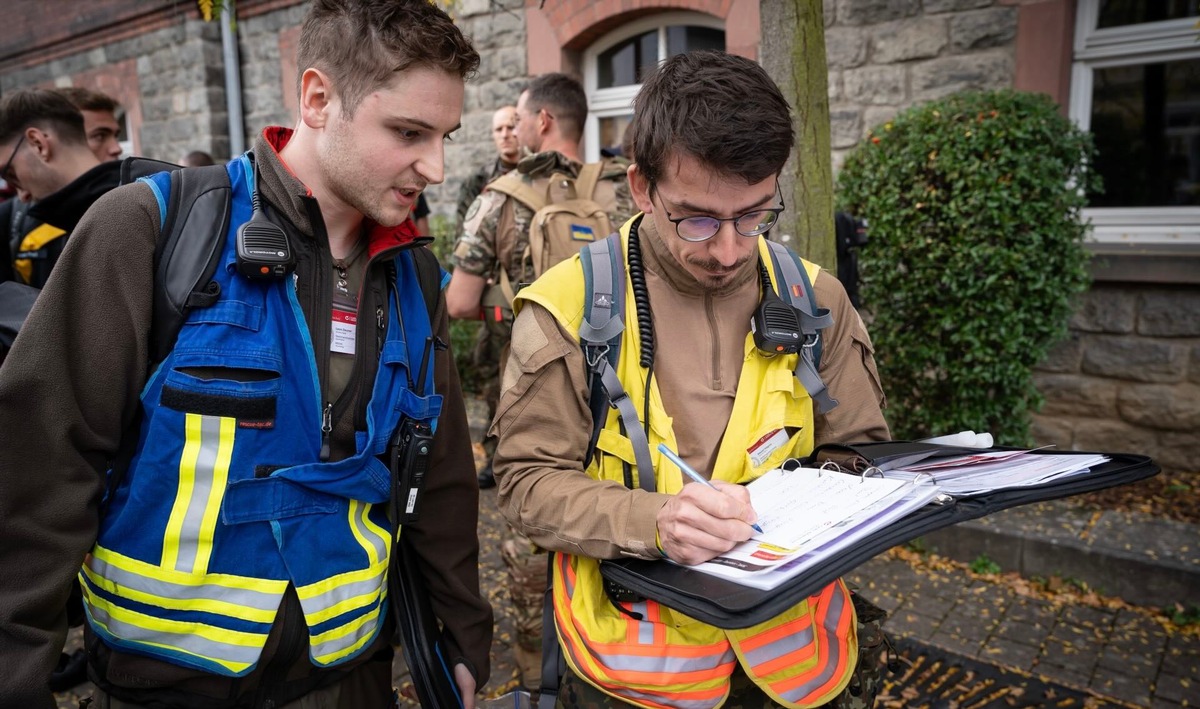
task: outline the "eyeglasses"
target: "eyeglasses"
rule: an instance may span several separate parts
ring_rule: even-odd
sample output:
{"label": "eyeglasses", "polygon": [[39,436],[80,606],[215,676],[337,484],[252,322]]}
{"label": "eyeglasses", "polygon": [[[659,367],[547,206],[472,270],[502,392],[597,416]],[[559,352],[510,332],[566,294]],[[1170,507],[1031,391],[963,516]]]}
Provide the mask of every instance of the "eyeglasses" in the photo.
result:
{"label": "eyeglasses", "polygon": [[672,218],[664,203],[663,208],[668,220],[675,225],[677,235],[684,240],[693,243],[706,241],[717,234],[723,222],[732,222],[736,232],[745,237],[756,237],[768,231],[778,220],[779,214],[785,210],[785,205],[777,182],[776,188],[780,204],[778,208],[757,209],[733,217],[725,218],[703,215],[680,218]]}
{"label": "eyeglasses", "polygon": [[2,170],[0,170],[0,178],[4,179],[7,182],[13,182],[13,175],[10,174],[11,167],[15,156],[25,140],[25,135],[23,132],[9,156]]}

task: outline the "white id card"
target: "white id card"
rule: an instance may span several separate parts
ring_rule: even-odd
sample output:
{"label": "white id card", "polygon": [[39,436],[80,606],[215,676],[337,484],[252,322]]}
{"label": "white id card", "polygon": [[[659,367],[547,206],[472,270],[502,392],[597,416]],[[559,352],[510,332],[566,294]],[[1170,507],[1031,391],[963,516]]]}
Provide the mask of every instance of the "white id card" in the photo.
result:
{"label": "white id card", "polygon": [[759,467],[763,465],[770,456],[774,452],[787,443],[788,439],[788,435],[784,429],[778,429],[763,436],[751,446],[747,450],[754,467]]}
{"label": "white id card", "polygon": [[355,354],[356,328],[357,316],[356,312],[339,308],[335,306],[332,313],[331,350],[333,352],[351,355]]}

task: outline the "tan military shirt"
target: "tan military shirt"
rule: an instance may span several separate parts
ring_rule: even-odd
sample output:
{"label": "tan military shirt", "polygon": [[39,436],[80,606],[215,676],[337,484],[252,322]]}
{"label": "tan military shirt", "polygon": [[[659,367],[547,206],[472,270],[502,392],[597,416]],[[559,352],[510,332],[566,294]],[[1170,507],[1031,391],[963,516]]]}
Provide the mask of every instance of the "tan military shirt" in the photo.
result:
{"label": "tan military shirt", "polygon": [[[583,458],[592,429],[585,362],[579,345],[544,308],[530,302],[514,321],[510,358],[503,376],[501,397],[491,433],[500,437],[493,465],[499,485],[499,505],[510,522],[541,547],[590,557],[651,556],[656,548],[656,514],[669,496],[626,488],[614,481],[595,481],[584,473]],[[751,313],[760,298],[755,259],[722,293],[706,293],[666,250],[649,219],[643,220],[639,231],[655,330],[654,372],[683,457],[700,472],[709,474],[732,409]],[[835,324],[824,331],[820,372],[838,406],[826,415],[815,414],[815,444],[888,439],[889,431],[881,411],[884,397],[866,328],[836,278],[822,271],[814,284],[817,303],[830,310]]]}

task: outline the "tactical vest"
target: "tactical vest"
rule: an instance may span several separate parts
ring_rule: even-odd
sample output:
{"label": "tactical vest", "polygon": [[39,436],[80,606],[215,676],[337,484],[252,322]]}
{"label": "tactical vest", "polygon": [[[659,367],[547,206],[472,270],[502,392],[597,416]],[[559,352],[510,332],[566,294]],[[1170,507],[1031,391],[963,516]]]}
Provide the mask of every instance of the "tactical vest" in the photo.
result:
{"label": "tactical vest", "polygon": [[[556,630],[567,661],[576,674],[610,695],[639,706],[705,709],[721,706],[729,692],[731,674],[738,664],[764,692],[785,707],[817,707],[831,700],[847,685],[857,660],[857,644],[854,613],[846,587],[840,579],[774,619],[746,629],[726,630],[707,625],[651,600],[616,604],[605,593],[597,559],[558,553],[555,558],[552,589]],[[759,355],[749,333],[744,344],[747,356],[740,376],[732,413],[714,465],[719,479],[732,483],[747,483],[790,458],[806,456],[813,448],[813,401],[794,373],[799,355],[767,357]],[[583,318],[585,293],[583,267],[578,256],[555,267],[517,295],[517,308],[529,300],[547,309],[569,333],[578,333]],[[620,413],[610,410],[587,473],[595,479],[625,483],[625,466],[633,467],[636,488],[640,474],[632,441],[620,431]],[[683,474],[657,451],[659,442],[678,448],[655,381],[649,393],[649,446],[657,491],[676,495],[684,484]],[[625,330],[615,370],[632,402],[646,402],[632,291],[625,278]],[[793,432],[785,444],[761,460],[752,460],[747,451],[757,441],[781,428]],[[758,250],[765,263],[773,264],[774,254],[763,239]],[[622,258],[627,258],[630,221],[622,229]],[[820,267],[803,261],[810,280],[815,279]]]}
{"label": "tactical vest", "polygon": [[[235,273],[236,229],[251,216],[252,175],[244,156],[227,166],[232,187],[231,220],[214,280],[220,287],[216,303],[189,312],[169,353],[152,374],[141,396],[143,414],[137,445],[103,516],[97,540],[79,575],[91,628],[110,645],[219,675],[241,676],[255,668],[289,582],[295,587],[308,626],[311,662],[318,666],[335,666],[360,654],[377,635],[386,618],[386,579],[392,527],[386,515],[390,475],[380,456],[402,414],[435,423],[441,408],[441,395],[418,396],[409,389],[431,329],[411,252],[386,252],[372,257],[395,259],[397,298],[389,298],[386,335],[367,411],[367,430],[358,434],[356,455],[337,462],[321,462],[322,408],[316,358],[292,278],[253,282]],[[164,212],[171,179],[166,173],[149,179]],[[433,391],[433,371],[428,371],[423,391]],[[403,310],[403,330],[396,309],[396,299]]]}

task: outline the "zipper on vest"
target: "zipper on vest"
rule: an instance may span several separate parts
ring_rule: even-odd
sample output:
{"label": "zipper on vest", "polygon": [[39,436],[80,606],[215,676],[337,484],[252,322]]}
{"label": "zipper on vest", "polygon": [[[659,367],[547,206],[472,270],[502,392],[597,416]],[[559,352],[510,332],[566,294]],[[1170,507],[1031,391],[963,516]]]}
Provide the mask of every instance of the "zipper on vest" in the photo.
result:
{"label": "zipper on vest", "polygon": [[320,462],[325,462],[329,460],[331,454],[330,441],[330,435],[332,431],[333,409],[333,404],[327,402],[322,414],[321,439],[321,447],[319,456]]}
{"label": "zipper on vest", "polygon": [[[329,370],[331,356],[329,346],[332,326],[331,321],[332,302],[330,274],[332,270],[332,257],[323,216],[315,199],[307,197],[304,201],[316,241],[325,247],[316,249],[315,260],[317,266],[315,273],[309,274],[313,282],[310,294],[312,302],[306,316],[309,320],[310,334],[317,368],[318,384],[322,400],[329,401]],[[331,413],[327,404],[322,424],[321,462],[328,460],[329,454],[326,417]]]}

